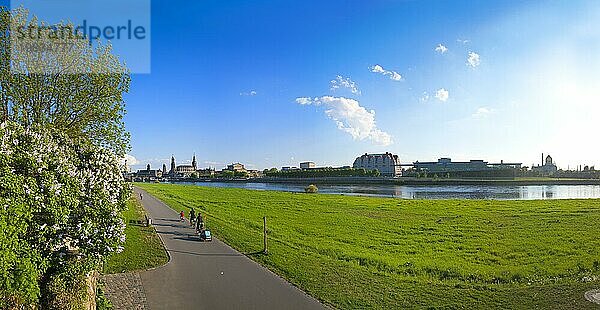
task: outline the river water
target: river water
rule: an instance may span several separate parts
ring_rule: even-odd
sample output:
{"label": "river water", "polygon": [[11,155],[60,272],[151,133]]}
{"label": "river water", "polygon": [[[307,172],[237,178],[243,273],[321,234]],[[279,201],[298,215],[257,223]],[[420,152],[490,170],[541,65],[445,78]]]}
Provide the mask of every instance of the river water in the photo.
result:
{"label": "river water", "polygon": [[[492,199],[503,200],[564,199],[589,198],[600,198],[600,185],[538,185],[514,186],[468,185],[428,185],[424,186],[402,185],[324,185],[319,185],[319,193],[386,197],[391,197],[409,199]],[[292,192],[304,192],[305,184],[269,183],[215,182],[195,182],[194,185],[202,186],[232,188],[239,188],[255,190],[268,190]]]}

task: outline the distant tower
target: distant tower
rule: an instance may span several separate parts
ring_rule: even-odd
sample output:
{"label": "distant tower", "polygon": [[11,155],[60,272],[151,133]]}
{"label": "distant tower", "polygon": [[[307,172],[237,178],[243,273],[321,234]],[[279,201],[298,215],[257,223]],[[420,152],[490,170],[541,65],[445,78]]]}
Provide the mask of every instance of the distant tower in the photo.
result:
{"label": "distant tower", "polygon": [[174,169],[176,169],[175,164],[175,160],[174,156],[172,156],[171,161],[171,167],[170,174],[174,174],[176,170]]}
{"label": "distant tower", "polygon": [[545,165],[544,164],[544,153],[542,153],[542,157],[541,166]]}
{"label": "distant tower", "polygon": [[166,175],[167,174],[166,165],[167,164],[163,164],[162,169],[164,175]]}
{"label": "distant tower", "polygon": [[147,164],[147,171],[150,171],[151,167],[150,164]]}
{"label": "distant tower", "polygon": [[197,166],[196,157],[194,153],[193,157],[192,164],[193,169],[196,170],[197,170]]}
{"label": "distant tower", "polygon": [[553,160],[551,156],[549,155],[547,155],[545,159],[545,165],[553,165]]}

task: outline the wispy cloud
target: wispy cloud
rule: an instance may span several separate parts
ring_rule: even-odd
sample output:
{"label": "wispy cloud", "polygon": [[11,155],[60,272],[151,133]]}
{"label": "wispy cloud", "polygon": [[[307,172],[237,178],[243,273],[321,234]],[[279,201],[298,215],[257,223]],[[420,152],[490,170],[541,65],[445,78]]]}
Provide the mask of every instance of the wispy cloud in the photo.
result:
{"label": "wispy cloud", "polygon": [[242,92],[241,91],[240,96],[254,96],[258,94],[257,91],[253,90],[246,92]]}
{"label": "wispy cloud", "polygon": [[353,81],[349,78],[345,78],[341,75],[337,75],[336,79],[330,81],[330,90],[334,91],[341,88],[342,87],[349,89],[353,94],[361,94],[361,92],[355,82]]}
{"label": "wispy cloud", "polygon": [[435,49],[435,51],[441,54],[443,54],[447,52],[448,50],[448,48],[442,44],[439,44]]}
{"label": "wispy cloud", "polygon": [[121,159],[121,164],[125,164],[125,163],[129,166],[137,165],[140,163],[138,159],[136,159],[133,155],[127,154]]}
{"label": "wispy cloud", "polygon": [[458,43],[466,44],[470,43],[470,40],[466,39],[460,39],[460,38],[456,40]]}
{"label": "wispy cloud", "polygon": [[490,108],[484,107],[479,107],[476,111],[476,112],[472,114],[472,118],[479,119],[487,118],[487,117],[495,112],[495,110]]}
{"label": "wispy cloud", "polygon": [[402,79],[402,75],[394,71],[384,69],[381,65],[377,64],[371,67],[370,68],[371,72],[376,73],[383,74],[381,75],[387,76],[391,79],[395,81],[401,81]]}
{"label": "wispy cloud", "polygon": [[423,92],[423,93],[420,99],[421,102],[426,102],[428,101],[430,97],[428,93],[429,92]]}
{"label": "wispy cloud", "polygon": [[467,61],[467,65],[472,67],[473,68],[474,68],[480,65],[480,56],[478,53],[474,52],[469,52],[468,54]]}
{"label": "wispy cloud", "polygon": [[435,94],[435,98],[441,101],[441,102],[445,102],[447,101],[449,97],[449,93],[447,89],[441,88],[442,89],[438,89]]}
{"label": "wispy cloud", "polygon": [[206,165],[215,167],[216,166],[221,166],[225,165],[225,163],[213,161],[204,161],[203,163]]}
{"label": "wispy cloud", "polygon": [[339,129],[351,135],[356,140],[370,140],[376,144],[386,146],[393,143],[391,135],[379,129],[376,125],[374,110],[369,111],[362,107],[358,101],[353,99],[342,97],[325,96],[316,98],[304,97],[300,97],[296,99],[296,103],[303,105],[326,106],[325,113],[327,117],[334,121]]}

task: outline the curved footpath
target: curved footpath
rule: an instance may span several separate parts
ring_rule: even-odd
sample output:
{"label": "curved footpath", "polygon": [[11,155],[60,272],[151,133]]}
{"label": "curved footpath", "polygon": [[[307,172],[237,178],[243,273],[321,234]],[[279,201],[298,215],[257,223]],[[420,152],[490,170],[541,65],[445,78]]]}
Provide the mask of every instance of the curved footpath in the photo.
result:
{"label": "curved footpath", "polygon": [[142,204],[152,221],[169,254],[171,260],[162,267],[140,273],[142,283],[146,296],[149,309],[324,309],[324,305],[242,254],[215,238],[210,242],[200,242],[188,222],[180,222],[178,213],[143,190],[135,188],[135,195],[143,194]]}

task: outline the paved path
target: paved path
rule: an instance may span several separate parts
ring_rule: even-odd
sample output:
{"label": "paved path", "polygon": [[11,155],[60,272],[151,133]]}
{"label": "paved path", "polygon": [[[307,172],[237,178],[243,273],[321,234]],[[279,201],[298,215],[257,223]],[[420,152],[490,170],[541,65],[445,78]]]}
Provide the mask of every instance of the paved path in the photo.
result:
{"label": "paved path", "polygon": [[143,206],[153,220],[153,224],[169,252],[170,260],[166,265],[140,274],[146,295],[148,305],[150,309],[282,309],[286,310],[299,309],[324,309],[323,305],[297,288],[214,237],[212,242],[200,242],[189,224],[180,222],[178,214],[160,201],[139,188],[135,188],[136,194],[143,193]]}
{"label": "paved path", "polygon": [[146,297],[141,280],[140,273],[136,272],[130,272],[128,273],[122,273],[105,275],[101,276],[101,280],[104,284],[103,289],[106,296],[112,303],[113,309],[118,310],[124,309],[129,310],[144,310],[148,309]]}

